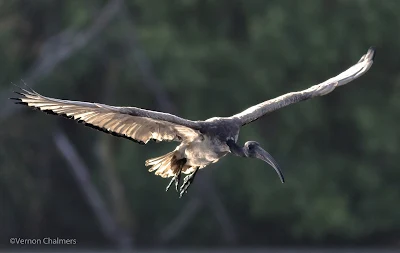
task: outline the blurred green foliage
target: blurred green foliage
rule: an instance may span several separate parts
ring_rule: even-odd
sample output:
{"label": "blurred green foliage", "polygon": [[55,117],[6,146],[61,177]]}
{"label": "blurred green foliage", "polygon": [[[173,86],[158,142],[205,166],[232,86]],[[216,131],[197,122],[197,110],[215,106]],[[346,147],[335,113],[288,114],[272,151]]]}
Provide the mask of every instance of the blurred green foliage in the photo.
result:
{"label": "blurred green foliage", "polygon": [[[178,108],[180,116],[192,119],[204,119],[216,116],[228,116],[257,103],[291,91],[300,90],[325,80],[352,65],[372,45],[377,46],[377,57],[371,70],[357,81],[326,96],[288,107],[273,113],[242,129],[240,141],[257,140],[274,156],[284,169],[288,183],[282,185],[271,168],[258,161],[228,156],[207,169],[214,171],[212,178],[240,236],[240,244],[247,245],[330,244],[328,243],[398,245],[400,232],[400,158],[398,154],[400,146],[400,74],[399,2],[392,0],[383,1],[365,0],[248,1],[240,0],[138,0],[127,1],[124,9],[137,26],[134,31],[125,15],[120,15],[96,38],[36,84],[35,89],[46,96],[105,103],[105,88],[109,82],[115,83],[115,96],[107,102],[117,105],[127,105],[160,110],[151,92],[146,87],[134,58],[136,53],[127,36],[135,32],[139,43],[153,65],[154,72]],[[149,174],[144,166],[144,159],[158,156],[174,148],[175,143],[139,145],[124,139],[112,137],[66,120],[30,111],[26,109],[2,121],[0,156],[0,186],[4,204],[0,210],[5,229],[0,232],[2,239],[14,234],[30,237],[50,234],[72,236],[94,245],[104,244],[98,225],[69,171],[67,163],[53,146],[52,133],[57,126],[66,130],[90,169],[94,181],[105,196],[104,179],[99,168],[98,139],[109,138],[116,171],[122,183],[131,219],[127,226],[136,238],[138,244],[147,246],[154,245],[158,233],[180,210],[190,198],[178,199],[174,192],[163,192],[168,181]],[[80,1],[0,1],[0,84],[5,92],[10,88],[10,82],[20,79],[39,55],[42,44],[50,37],[65,29],[77,31],[89,25],[107,1],[98,0]],[[209,209],[202,209],[199,215],[173,244],[179,245],[224,245],[218,226]]]}

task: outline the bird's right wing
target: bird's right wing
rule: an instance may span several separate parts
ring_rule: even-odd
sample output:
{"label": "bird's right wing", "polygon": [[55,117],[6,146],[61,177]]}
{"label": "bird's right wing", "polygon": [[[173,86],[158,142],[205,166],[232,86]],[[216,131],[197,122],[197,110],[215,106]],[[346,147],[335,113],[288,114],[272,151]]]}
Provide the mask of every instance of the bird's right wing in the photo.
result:
{"label": "bird's right wing", "polygon": [[325,81],[317,85],[315,85],[305,90],[296,92],[292,92],[278,97],[264,102],[251,107],[242,112],[232,116],[231,118],[238,119],[242,126],[256,120],[266,114],[291,104],[310,99],[314,97],[326,95],[332,91],[337,87],[348,83],[356,79],[366,73],[372,65],[375,53],[375,49],[370,48],[366,54],[362,56],[360,60],[354,65],[345,71],[336,76]]}
{"label": "bird's right wing", "polygon": [[22,89],[22,92],[15,92],[21,96],[20,98],[11,98],[18,101],[15,103],[23,104],[38,109],[47,113],[65,116],[91,127],[107,133],[127,138],[140,143],[145,144],[151,139],[158,141],[181,141],[186,140],[190,141],[200,135],[199,126],[197,122],[184,119],[171,114],[147,110],[134,107],[119,107],[102,104],[76,101],[65,100],[46,97],[41,95],[33,90]]}

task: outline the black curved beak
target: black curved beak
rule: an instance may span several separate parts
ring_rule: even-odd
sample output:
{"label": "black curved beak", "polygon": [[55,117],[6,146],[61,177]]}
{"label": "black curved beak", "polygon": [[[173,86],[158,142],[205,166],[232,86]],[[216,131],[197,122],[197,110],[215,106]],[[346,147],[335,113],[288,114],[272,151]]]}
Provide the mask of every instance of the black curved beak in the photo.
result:
{"label": "black curved beak", "polygon": [[284,176],[278,164],[270,154],[266,151],[260,147],[257,147],[255,151],[255,157],[262,160],[267,163],[274,168],[280,179],[283,184],[285,181]]}

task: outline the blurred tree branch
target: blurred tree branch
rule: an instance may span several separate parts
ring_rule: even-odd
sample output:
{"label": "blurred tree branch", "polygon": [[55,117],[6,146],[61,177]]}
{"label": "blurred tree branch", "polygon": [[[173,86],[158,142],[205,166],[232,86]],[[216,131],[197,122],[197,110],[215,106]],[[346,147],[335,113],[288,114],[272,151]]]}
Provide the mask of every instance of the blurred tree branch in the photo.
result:
{"label": "blurred tree branch", "polygon": [[[112,0],[106,5],[105,5],[91,25],[85,30],[78,32],[74,32],[69,29],[67,29],[52,37],[43,43],[40,54],[36,61],[23,77],[22,79],[32,87],[33,87],[38,80],[46,76],[61,63],[69,58],[79,50],[86,46],[105,28],[121,9],[122,0]],[[1,94],[0,95],[0,101],[4,101],[1,107],[0,114],[0,120],[3,120],[14,113],[16,111],[22,109],[19,107],[15,107],[6,99],[13,90],[9,89]]]}
{"label": "blurred tree branch", "polygon": [[[114,218],[120,228],[123,228],[127,230],[131,230],[132,219],[129,211],[123,186],[117,174],[117,170],[115,164],[115,156],[113,152],[113,147],[112,142],[115,138],[112,136],[100,134],[99,137],[99,142],[97,155],[102,167],[103,178],[107,184],[107,191],[111,200],[110,205],[112,206]],[[103,83],[103,91],[104,103],[113,104],[115,97],[115,89],[118,82],[118,67],[117,62],[113,59],[107,59],[106,68],[107,70],[106,77]]]}
{"label": "blurred tree branch", "polygon": [[102,231],[105,236],[115,243],[121,248],[130,249],[132,244],[131,238],[125,231],[120,229],[108,211],[100,195],[91,181],[87,168],[65,133],[59,130],[54,133],[54,142],[59,151],[69,164],[74,176],[76,180],[99,222]]}
{"label": "blurred tree branch", "polygon": [[153,93],[158,103],[160,108],[167,112],[173,113],[177,111],[176,107],[170,100],[166,91],[161,83],[155,75],[150,61],[141,47],[136,34],[137,34],[133,19],[125,8],[122,10],[123,16],[129,26],[130,32],[126,34],[128,40],[129,46],[133,53],[135,64],[138,68],[145,84],[146,88]]}
{"label": "blurred tree branch", "polygon": [[203,205],[203,202],[201,201],[197,198],[192,198],[186,205],[182,210],[180,214],[176,216],[176,218],[172,221],[171,221],[169,225],[165,226],[163,230],[161,231],[159,235],[159,239],[161,243],[165,243],[170,241],[181,233],[184,228],[194,217]]}

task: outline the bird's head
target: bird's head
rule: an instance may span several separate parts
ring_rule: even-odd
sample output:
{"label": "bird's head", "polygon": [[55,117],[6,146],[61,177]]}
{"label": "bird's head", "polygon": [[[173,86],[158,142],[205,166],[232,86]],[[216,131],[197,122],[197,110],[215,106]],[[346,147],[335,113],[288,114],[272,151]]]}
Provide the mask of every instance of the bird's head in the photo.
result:
{"label": "bird's head", "polygon": [[247,141],[244,146],[243,150],[245,154],[247,157],[260,159],[267,163],[274,168],[278,175],[282,183],[284,183],[284,177],[282,172],[278,164],[269,153],[262,148],[261,147],[259,143],[255,141]]}

